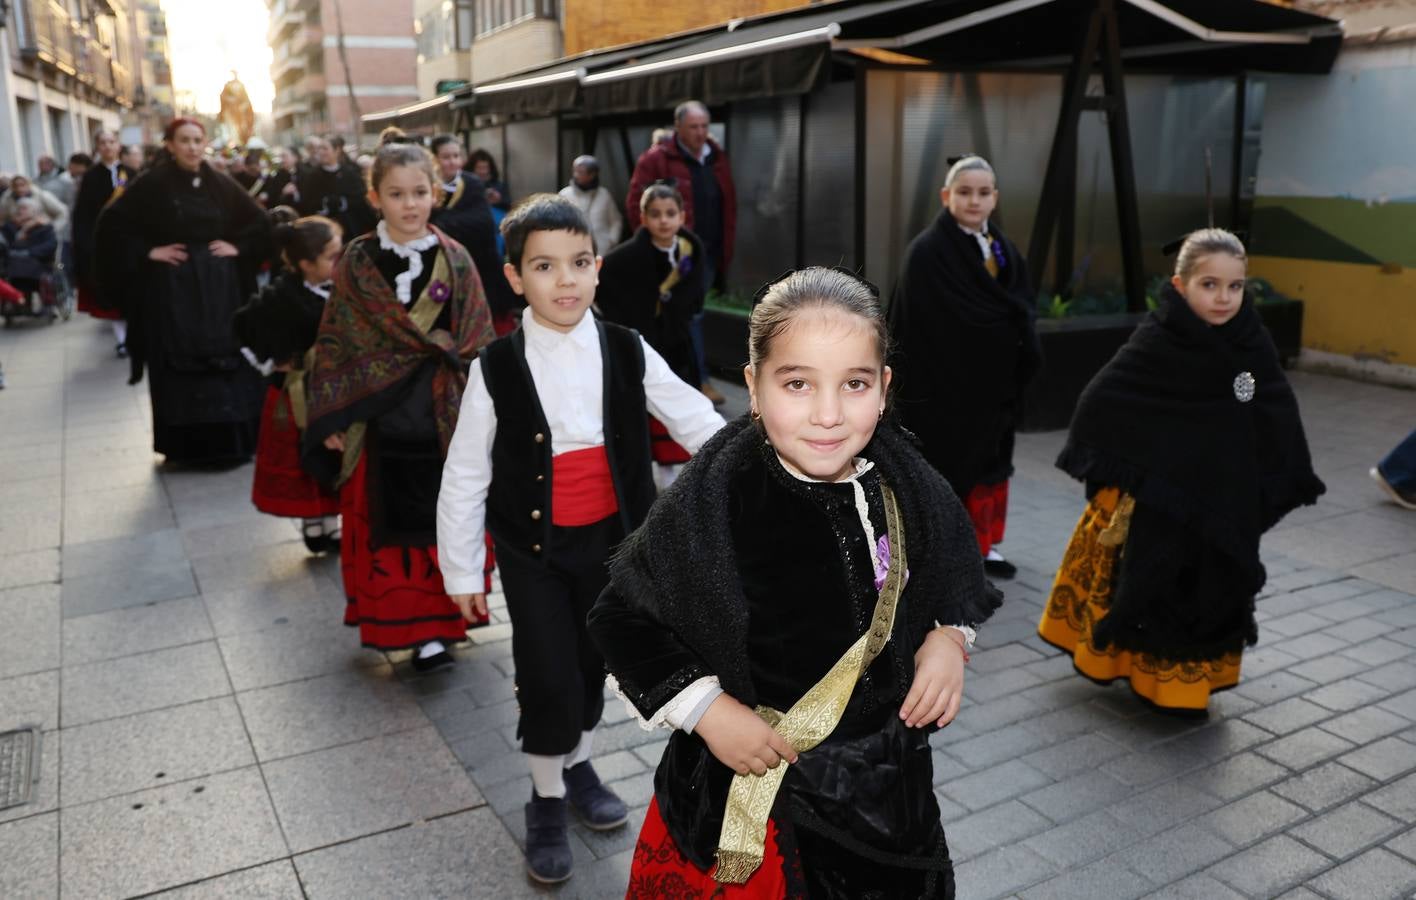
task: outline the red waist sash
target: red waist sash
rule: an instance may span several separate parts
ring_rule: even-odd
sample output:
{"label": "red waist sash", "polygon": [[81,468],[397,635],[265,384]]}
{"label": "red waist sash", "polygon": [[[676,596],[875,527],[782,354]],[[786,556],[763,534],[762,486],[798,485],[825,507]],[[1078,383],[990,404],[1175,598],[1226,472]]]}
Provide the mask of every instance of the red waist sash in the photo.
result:
{"label": "red waist sash", "polygon": [[552,459],[552,523],[558,526],[575,527],[590,525],[616,513],[619,509],[605,445],[555,455]]}

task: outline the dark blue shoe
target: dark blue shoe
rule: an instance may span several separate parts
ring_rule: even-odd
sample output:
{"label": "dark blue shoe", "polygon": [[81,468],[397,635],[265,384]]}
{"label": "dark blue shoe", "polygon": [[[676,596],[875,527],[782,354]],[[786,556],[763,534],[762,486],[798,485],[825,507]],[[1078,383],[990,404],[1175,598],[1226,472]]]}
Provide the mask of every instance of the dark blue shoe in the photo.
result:
{"label": "dark blue shoe", "polygon": [[526,856],[529,875],[538,882],[548,884],[564,882],[572,876],[573,856],[569,843],[565,798],[543,798],[536,794],[533,787],[532,799],[525,807],[525,818],[527,830],[526,845]]}
{"label": "dark blue shoe", "polygon": [[567,789],[567,797],[572,807],[585,825],[593,830],[608,830],[624,825],[628,817],[628,810],[624,802],[601,782],[590,762],[586,761],[565,770],[564,778]]}

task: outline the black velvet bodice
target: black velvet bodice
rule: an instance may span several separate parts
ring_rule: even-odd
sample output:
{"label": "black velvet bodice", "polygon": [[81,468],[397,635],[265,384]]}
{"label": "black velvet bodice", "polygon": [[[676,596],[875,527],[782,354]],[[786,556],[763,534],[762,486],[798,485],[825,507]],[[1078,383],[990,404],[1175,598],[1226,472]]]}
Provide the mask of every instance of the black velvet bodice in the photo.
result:
{"label": "black velvet bodice", "polygon": [[[730,510],[734,548],[749,610],[748,651],[751,674],[760,702],[784,712],[814,685],[867,628],[879,594],[874,585],[874,563],[855,503],[854,487],[849,483],[806,482],[789,474],[765,442],[760,460],[746,468],[734,482]],[[843,726],[875,724],[876,714],[899,688],[888,654],[881,654],[859,683],[843,718]],[[886,534],[880,476],[872,469],[859,477],[877,538]]]}
{"label": "black velvet bodice", "polygon": [[[396,291],[396,277],[409,270],[409,262],[391,250],[379,248],[374,258],[374,264],[392,291]],[[409,301],[405,305],[410,308],[415,304],[431,279],[440,249],[440,245],[436,245],[421,252],[423,268],[419,276],[412,282]],[[444,314],[438,318],[440,322],[447,316],[445,307]],[[443,323],[435,327],[447,327]]]}

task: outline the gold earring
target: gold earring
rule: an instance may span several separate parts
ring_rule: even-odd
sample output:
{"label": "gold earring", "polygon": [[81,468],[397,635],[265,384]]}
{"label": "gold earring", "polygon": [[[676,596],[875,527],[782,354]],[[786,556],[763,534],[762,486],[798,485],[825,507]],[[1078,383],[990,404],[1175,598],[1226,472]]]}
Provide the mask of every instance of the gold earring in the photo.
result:
{"label": "gold earring", "polygon": [[750,412],[750,417],[753,421],[757,421],[761,419],[760,413],[754,406]]}

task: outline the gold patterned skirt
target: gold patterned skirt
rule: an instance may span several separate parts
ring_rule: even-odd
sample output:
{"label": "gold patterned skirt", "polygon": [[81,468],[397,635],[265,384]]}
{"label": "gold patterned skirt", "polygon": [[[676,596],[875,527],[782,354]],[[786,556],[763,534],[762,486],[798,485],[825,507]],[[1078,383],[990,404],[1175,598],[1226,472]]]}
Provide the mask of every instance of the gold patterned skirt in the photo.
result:
{"label": "gold patterned skirt", "polygon": [[1084,512],[1072,536],[1039,625],[1039,635],[1046,641],[1070,653],[1077,671],[1100,683],[1126,677],[1135,693],[1162,709],[1205,710],[1211,692],[1235,686],[1240,676],[1241,653],[1233,652],[1214,659],[1177,662],[1117,648],[1097,649],[1091,640],[1094,627],[1109,611],[1115,565],[1124,545],[1133,500],[1112,486],[1098,491]]}

